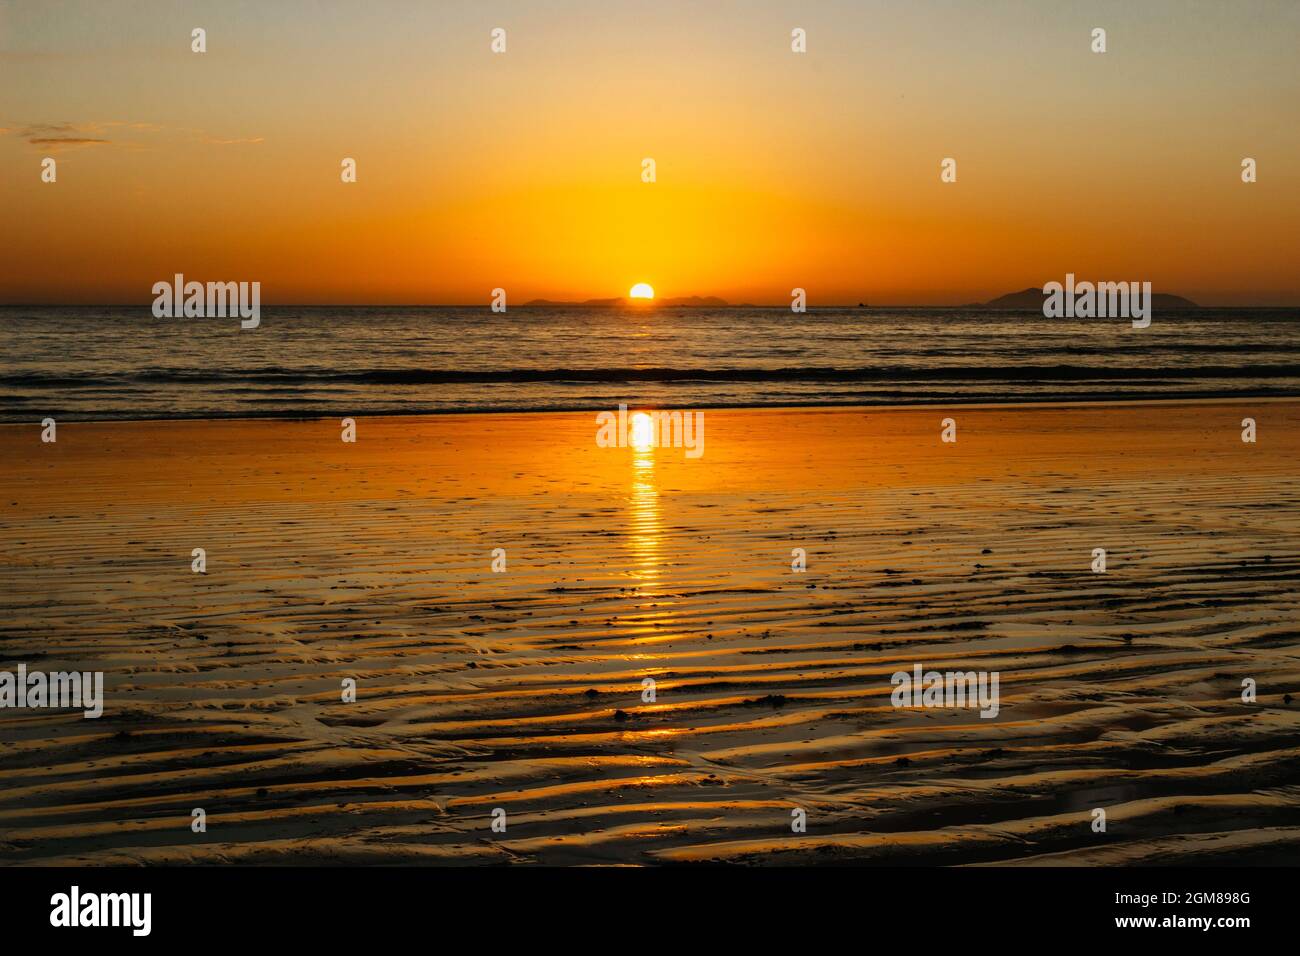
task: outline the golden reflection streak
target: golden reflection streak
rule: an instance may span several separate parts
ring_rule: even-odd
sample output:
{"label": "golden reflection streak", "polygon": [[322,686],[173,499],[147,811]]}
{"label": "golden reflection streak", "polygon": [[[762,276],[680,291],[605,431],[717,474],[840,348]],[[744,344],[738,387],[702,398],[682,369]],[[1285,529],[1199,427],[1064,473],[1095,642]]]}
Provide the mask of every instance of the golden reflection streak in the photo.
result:
{"label": "golden reflection streak", "polygon": [[632,577],[643,583],[651,583],[659,577],[659,565],[662,554],[662,526],[658,486],[655,471],[655,448],[652,419],[645,412],[636,412],[631,417],[630,445],[633,453],[632,489],[629,504],[629,545],[632,555]]}

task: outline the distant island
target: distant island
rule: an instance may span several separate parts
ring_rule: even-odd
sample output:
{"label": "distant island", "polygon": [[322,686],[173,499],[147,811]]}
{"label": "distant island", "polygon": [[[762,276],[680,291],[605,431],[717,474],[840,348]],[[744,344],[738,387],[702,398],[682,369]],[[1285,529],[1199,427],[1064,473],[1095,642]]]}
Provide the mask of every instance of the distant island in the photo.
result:
{"label": "distant island", "polygon": [[[732,304],[719,297],[691,295],[659,298],[651,300],[622,297],[596,298],[577,301],[534,299],[523,303],[522,308],[583,309],[594,310],[636,308],[664,308],[735,309],[784,308],[784,304],[772,305],[759,305],[748,303]],[[1003,295],[989,301],[968,303],[957,308],[1017,311],[1040,311],[1043,307],[1044,293],[1040,287],[1031,287]],[[1161,311],[1193,310],[1201,308],[1199,304],[1179,295],[1152,292],[1152,306]],[[895,306],[899,308],[946,308],[943,306]],[[825,305],[820,308],[855,308],[851,305]],[[872,309],[868,303],[861,301],[855,306],[859,309]]]}
{"label": "distant island", "polygon": [[729,307],[729,303],[719,297],[682,296],[659,298],[652,300],[635,300],[624,297],[593,299],[578,301],[558,301],[542,299],[535,299],[524,303],[523,307],[566,308],[579,309],[599,309],[620,308],[632,306],[643,307],[649,305],[664,307],[721,308]]}
{"label": "distant island", "polygon": [[[963,307],[1008,310],[1027,310],[1038,311],[1043,308],[1044,293],[1041,287],[1030,287],[1023,290],[1006,294],[984,303],[972,303]],[[1181,296],[1165,293],[1152,293],[1152,307],[1162,311],[1199,309],[1199,305]]]}

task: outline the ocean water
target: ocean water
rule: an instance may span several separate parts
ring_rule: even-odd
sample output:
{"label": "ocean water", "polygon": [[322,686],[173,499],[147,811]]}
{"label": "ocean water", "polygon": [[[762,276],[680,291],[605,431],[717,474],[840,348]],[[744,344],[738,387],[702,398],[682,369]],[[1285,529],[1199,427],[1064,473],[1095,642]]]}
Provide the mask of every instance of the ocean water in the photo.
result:
{"label": "ocean water", "polygon": [[631,406],[692,408],[759,405],[892,404],[1300,395],[1300,309],[1211,309],[1154,315],[1150,328],[1137,331],[1125,319],[1046,319],[1040,313],[960,309],[820,309],[797,315],[784,308],[609,310],[517,308],[498,315],[483,307],[265,307],[258,329],[241,330],[238,319],[154,318],[148,307],[0,307],[0,420],[32,422],[48,415],[67,420],[401,414],[510,410],[612,409],[622,402]]}

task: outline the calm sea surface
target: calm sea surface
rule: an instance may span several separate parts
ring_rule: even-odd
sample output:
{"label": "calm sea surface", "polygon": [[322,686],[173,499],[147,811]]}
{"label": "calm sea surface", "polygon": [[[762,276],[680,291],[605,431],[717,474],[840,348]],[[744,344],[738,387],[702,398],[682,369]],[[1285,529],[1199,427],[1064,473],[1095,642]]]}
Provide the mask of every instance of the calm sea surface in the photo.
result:
{"label": "calm sea surface", "polygon": [[1150,328],[1136,331],[1123,319],[1046,319],[1040,314],[964,309],[829,309],[796,315],[785,309],[615,311],[517,308],[500,315],[483,308],[266,307],[258,329],[241,330],[238,319],[156,319],[146,305],[131,307],[0,307],[0,420],[31,422],[48,415],[70,419],[289,416],[518,410],[605,409],[617,406],[690,407],[1300,395],[1300,309],[1217,309],[1154,315]]}

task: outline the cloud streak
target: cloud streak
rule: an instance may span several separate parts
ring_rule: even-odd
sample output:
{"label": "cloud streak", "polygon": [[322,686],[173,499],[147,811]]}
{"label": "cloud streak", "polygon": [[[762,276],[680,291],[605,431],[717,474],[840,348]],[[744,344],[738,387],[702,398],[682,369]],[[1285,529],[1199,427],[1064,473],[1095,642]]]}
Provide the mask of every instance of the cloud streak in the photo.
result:
{"label": "cloud streak", "polygon": [[190,142],[205,145],[256,145],[264,142],[264,137],[215,137],[200,129],[170,129],[153,123],[116,121],[36,123],[21,126],[0,127],[0,135],[17,135],[30,145],[53,150],[100,146],[109,146],[131,149],[148,149],[137,134],[171,134],[177,137],[188,137]]}
{"label": "cloud streak", "polygon": [[88,145],[109,144],[110,140],[105,139],[82,137],[42,137],[40,138],[28,138],[28,142],[33,145],[58,145],[69,146]]}

